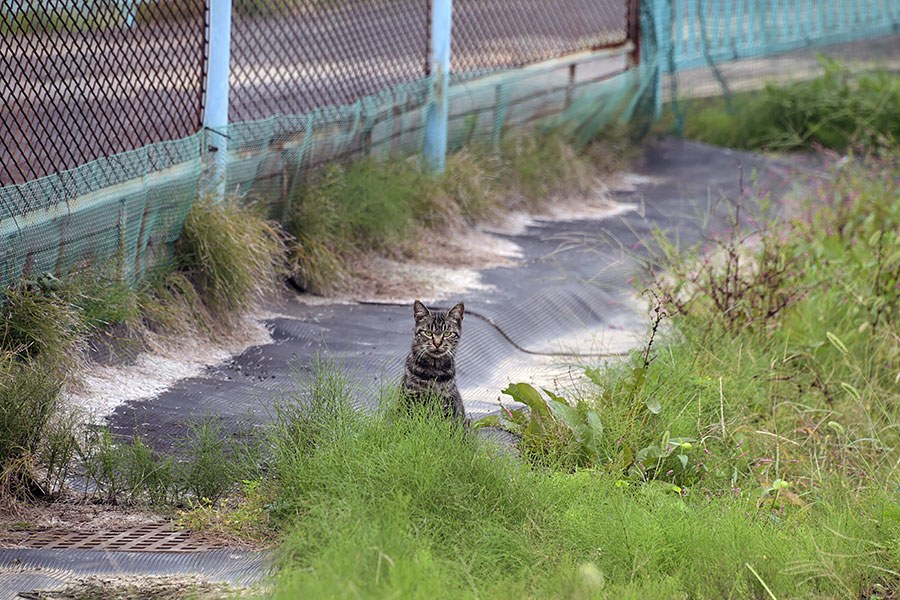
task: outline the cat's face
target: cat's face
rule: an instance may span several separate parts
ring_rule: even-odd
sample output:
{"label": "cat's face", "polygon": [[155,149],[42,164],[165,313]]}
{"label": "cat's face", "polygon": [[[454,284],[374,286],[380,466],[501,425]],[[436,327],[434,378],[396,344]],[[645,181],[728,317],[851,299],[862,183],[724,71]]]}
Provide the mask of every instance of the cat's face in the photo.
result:
{"label": "cat's face", "polygon": [[414,304],[414,312],[415,326],[413,342],[413,349],[416,354],[421,353],[434,357],[439,357],[447,354],[454,355],[459,341],[464,311],[464,306],[462,301],[446,312],[429,310],[424,304],[417,300]]}

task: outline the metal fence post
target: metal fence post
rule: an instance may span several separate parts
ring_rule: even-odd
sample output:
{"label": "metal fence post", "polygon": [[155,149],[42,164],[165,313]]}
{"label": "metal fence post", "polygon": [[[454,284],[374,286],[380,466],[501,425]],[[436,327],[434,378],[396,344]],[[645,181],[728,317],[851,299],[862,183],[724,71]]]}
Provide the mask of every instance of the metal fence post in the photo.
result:
{"label": "metal fence post", "polygon": [[[670,73],[673,89],[676,84],[675,74],[674,51],[672,32],[674,13],[671,0],[652,0],[651,5],[651,12],[653,20],[657,59],[656,70],[656,84],[654,108],[654,118],[658,120],[662,116],[663,104],[663,83],[665,73]],[[683,15],[678,15],[678,23],[682,22]],[[678,31],[677,35],[681,36],[684,32]]]}
{"label": "metal fence post", "polygon": [[436,172],[444,172],[446,158],[449,111],[449,80],[452,13],[452,0],[431,0],[430,62],[431,92],[426,110],[425,139],[425,156],[429,167]]}
{"label": "metal fence post", "polygon": [[214,166],[210,175],[211,189],[219,201],[224,200],[226,180],[226,167],[228,144],[227,130],[228,120],[229,82],[231,47],[231,32],[232,0],[209,0],[209,38],[206,88],[203,125],[206,131],[205,141],[210,152],[214,152]]}

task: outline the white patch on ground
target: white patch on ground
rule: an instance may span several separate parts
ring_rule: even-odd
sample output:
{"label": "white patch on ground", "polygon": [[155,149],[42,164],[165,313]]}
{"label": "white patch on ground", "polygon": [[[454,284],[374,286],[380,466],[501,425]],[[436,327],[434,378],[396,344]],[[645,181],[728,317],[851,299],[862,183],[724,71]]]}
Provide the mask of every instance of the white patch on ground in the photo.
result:
{"label": "white patch on ground", "polygon": [[562,353],[581,354],[585,356],[584,362],[591,362],[591,355],[614,354],[626,353],[641,342],[644,331],[631,330],[614,326],[601,329],[577,331],[543,346],[553,351],[558,351]]}
{"label": "white patch on ground", "polygon": [[121,404],[153,397],[166,390],[179,380],[199,375],[208,367],[223,363],[251,346],[272,343],[272,336],[262,321],[274,316],[267,313],[258,313],[245,316],[243,321],[227,338],[212,342],[193,339],[187,339],[170,346],[162,353],[140,353],[133,364],[112,366],[106,365],[92,365],[78,376],[78,380],[65,391],[63,398],[70,406],[87,414],[92,421],[98,422]]}
{"label": "white patch on ground", "polygon": [[605,182],[610,190],[621,192],[630,192],[637,191],[639,187],[659,183],[662,179],[630,172],[615,174]]}
{"label": "white patch on ground", "polygon": [[510,261],[497,261],[497,264],[488,264],[481,268],[486,268],[498,266],[506,266],[511,262],[517,261],[523,257],[523,250],[519,245],[510,240],[492,234],[487,231],[475,231],[469,240],[479,244],[484,251],[502,258],[511,259]]}
{"label": "white patch on ground", "polygon": [[637,205],[617,202],[610,198],[609,190],[616,190],[620,189],[604,182],[596,187],[593,193],[586,198],[581,197],[571,198],[559,198],[547,204],[543,212],[539,214],[532,214],[521,212],[511,213],[502,218],[499,222],[483,229],[487,232],[514,236],[524,234],[529,227],[545,222],[599,220],[616,216],[637,209]]}
{"label": "white patch on ground", "polygon": [[[636,321],[631,320],[628,327],[611,323],[603,327],[587,328],[569,333],[562,337],[534,343],[533,347],[561,353],[557,355],[534,355],[519,353],[504,360],[495,368],[490,379],[477,386],[472,386],[461,389],[461,394],[466,400],[466,410],[469,415],[477,419],[500,408],[500,401],[506,407],[519,406],[508,396],[501,395],[501,391],[511,383],[526,382],[537,388],[545,388],[565,396],[567,390],[576,389],[587,382],[584,372],[584,366],[597,366],[610,361],[619,360],[645,341],[646,326],[635,327]],[[631,296],[626,302],[637,315],[642,311],[643,303],[640,297]]]}
{"label": "white patch on ground", "polygon": [[307,294],[297,294],[297,301],[308,305],[347,304],[359,301],[409,304],[415,299],[430,302],[439,301],[475,290],[487,290],[491,287],[482,282],[480,270],[513,265],[523,256],[522,248],[514,242],[482,230],[469,230],[431,241],[431,245],[424,246],[415,260],[399,260],[376,256],[366,257],[364,263],[355,266],[358,272],[351,292],[326,296]]}
{"label": "white patch on ground", "polygon": [[511,212],[505,216],[496,223],[483,227],[483,230],[489,233],[494,233],[506,235],[520,235],[524,234],[528,227],[534,225],[536,221],[533,215],[523,212]]}

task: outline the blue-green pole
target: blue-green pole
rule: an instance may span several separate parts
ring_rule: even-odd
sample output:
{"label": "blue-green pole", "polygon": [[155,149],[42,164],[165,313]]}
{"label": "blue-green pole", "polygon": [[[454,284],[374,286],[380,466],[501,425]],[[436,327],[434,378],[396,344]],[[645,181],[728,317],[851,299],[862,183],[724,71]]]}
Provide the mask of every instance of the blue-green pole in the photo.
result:
{"label": "blue-green pole", "polygon": [[431,0],[430,63],[430,73],[432,80],[426,114],[425,135],[425,155],[428,166],[436,172],[444,172],[446,158],[449,112],[449,81],[452,11],[452,0]]}
{"label": "blue-green pole", "polygon": [[225,172],[228,144],[227,131],[228,117],[232,0],[209,0],[209,40],[206,89],[203,124],[207,133],[206,140],[208,150],[214,153],[214,166],[210,178],[217,199],[223,200],[225,192]]}

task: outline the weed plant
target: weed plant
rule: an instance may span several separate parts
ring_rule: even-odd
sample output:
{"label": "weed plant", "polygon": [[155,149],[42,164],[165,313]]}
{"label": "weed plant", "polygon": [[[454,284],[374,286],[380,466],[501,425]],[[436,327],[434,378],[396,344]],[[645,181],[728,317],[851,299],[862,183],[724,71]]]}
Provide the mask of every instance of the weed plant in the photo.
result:
{"label": "weed plant", "polygon": [[721,98],[689,102],[684,134],[688,137],[716,145],[757,150],[808,150],[819,146],[844,152],[856,144],[869,145],[900,135],[900,76],[885,70],[855,73],[833,59],[819,57],[825,74],[814,80],[783,85],[769,84],[760,92],[734,94],[729,102]]}
{"label": "weed plant", "polygon": [[201,196],[192,206],[176,245],[176,253],[179,271],[185,275],[196,289],[204,304],[220,319],[247,309],[279,286],[283,270],[284,243],[278,227],[235,199],[218,201],[209,196]]}
{"label": "weed plant", "polygon": [[[594,465],[634,481],[664,481],[689,493],[746,494],[779,514],[814,511],[836,481],[857,494],[886,492],[896,486],[900,396],[897,392],[896,358],[900,351],[895,315],[900,303],[900,219],[893,202],[900,173],[896,151],[888,149],[846,161],[833,156],[833,167],[826,177],[810,179],[814,199],[803,216],[790,222],[770,222],[735,210],[731,230],[687,251],[675,247],[658,231],[653,256],[645,283],[655,290],[657,325],[661,316],[671,317],[671,331],[651,354],[652,342],[626,362],[585,371],[591,383],[576,403],[594,407],[603,430]],[[578,428],[566,426],[562,433],[572,436]]]}
{"label": "weed plant", "polygon": [[261,455],[258,440],[246,433],[234,435],[226,431],[220,419],[213,417],[204,417],[188,422],[184,437],[176,440],[173,455],[161,454],[138,435],[130,440],[117,439],[106,429],[86,432],[80,448],[79,462],[82,466],[82,473],[90,489],[102,500],[113,504],[166,505],[201,507],[207,508],[215,505],[233,491],[239,488],[242,481],[257,477]]}

